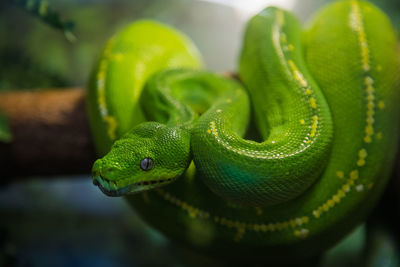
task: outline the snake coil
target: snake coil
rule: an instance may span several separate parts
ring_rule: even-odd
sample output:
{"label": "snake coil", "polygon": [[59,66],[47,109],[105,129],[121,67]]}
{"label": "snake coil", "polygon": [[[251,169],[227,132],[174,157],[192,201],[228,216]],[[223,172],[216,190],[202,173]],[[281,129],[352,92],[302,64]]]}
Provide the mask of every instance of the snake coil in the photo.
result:
{"label": "snake coil", "polygon": [[[239,75],[244,86],[235,81],[199,69],[202,61],[196,48],[186,37],[171,28],[152,21],[136,22],[123,30],[109,41],[95,70],[89,87],[88,108],[95,143],[100,155],[107,154],[93,165],[93,181],[105,194],[113,196],[125,195],[129,202],[154,226],[168,235],[209,253],[232,259],[266,257],[272,261],[284,262],[314,256],[333,244],[363,220],[379,197],[388,179],[396,152],[398,131],[399,63],[396,47],[397,36],[385,14],[367,2],[351,0],[333,3],[318,12],[309,28],[303,32],[297,19],[289,12],[273,7],[267,8],[251,19],[247,26],[239,64]],[[249,124],[254,133],[253,120],[261,139],[250,140],[245,137]]]}

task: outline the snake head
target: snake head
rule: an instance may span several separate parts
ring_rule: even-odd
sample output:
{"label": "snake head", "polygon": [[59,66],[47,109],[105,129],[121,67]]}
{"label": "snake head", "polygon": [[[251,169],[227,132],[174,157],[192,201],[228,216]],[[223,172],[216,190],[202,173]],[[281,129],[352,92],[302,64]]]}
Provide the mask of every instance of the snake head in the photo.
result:
{"label": "snake head", "polygon": [[190,147],[190,133],[186,130],[174,127],[169,127],[163,124],[152,122],[147,122],[139,125],[134,128],[128,133],[114,143],[109,153],[94,163],[92,170],[93,184],[98,186],[102,192],[109,196],[117,196],[144,191],[171,183],[184,173],[188,166],[191,160]]}

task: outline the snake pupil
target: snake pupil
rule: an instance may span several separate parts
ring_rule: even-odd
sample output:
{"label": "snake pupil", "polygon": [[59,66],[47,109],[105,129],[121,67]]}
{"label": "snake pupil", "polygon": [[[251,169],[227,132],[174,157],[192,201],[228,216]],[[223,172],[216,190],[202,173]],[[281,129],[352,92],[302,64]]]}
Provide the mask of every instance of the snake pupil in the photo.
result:
{"label": "snake pupil", "polygon": [[151,158],[145,158],[140,162],[140,166],[142,170],[147,171],[151,170],[153,168],[154,162]]}

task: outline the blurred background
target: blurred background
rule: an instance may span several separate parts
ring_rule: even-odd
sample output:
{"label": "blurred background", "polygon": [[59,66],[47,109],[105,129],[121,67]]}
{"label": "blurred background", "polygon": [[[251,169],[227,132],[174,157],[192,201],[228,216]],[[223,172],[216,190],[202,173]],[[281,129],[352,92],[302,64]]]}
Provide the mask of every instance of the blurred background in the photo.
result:
{"label": "blurred background", "polygon": [[[60,13],[61,18],[75,22],[74,34],[78,40],[70,43],[61,31],[53,29],[10,1],[2,0],[0,4],[0,87],[1,91],[85,86],[93,64],[108,38],[121,27],[141,18],[152,18],[176,27],[192,38],[204,56],[207,67],[218,72],[235,71],[237,58],[240,49],[243,30],[246,22],[250,17],[268,5],[276,5],[293,11],[304,23],[316,9],[329,1],[303,0],[173,0],[49,0],[48,4]],[[89,175],[69,177],[55,177],[51,179],[34,178],[0,186],[0,266],[141,266],[151,264],[185,266],[181,256],[165,238],[153,229],[149,228],[122,198],[108,198],[92,185]],[[323,266],[359,266],[365,236],[365,227],[359,227],[352,236],[339,246],[330,251],[323,262]],[[400,26],[400,5],[397,0],[374,0],[375,4],[388,13],[395,25]]]}

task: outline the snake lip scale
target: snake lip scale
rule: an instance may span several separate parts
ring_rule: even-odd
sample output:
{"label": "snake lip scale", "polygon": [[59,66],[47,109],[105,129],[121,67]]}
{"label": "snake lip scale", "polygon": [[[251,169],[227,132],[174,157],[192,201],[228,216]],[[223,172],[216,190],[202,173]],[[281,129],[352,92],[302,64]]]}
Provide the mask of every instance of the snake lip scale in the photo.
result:
{"label": "snake lip scale", "polygon": [[170,183],[173,179],[172,178],[155,180],[145,181],[135,183],[118,189],[106,188],[105,185],[106,184],[109,186],[114,185],[114,187],[118,187],[115,181],[111,181],[104,177],[100,174],[95,174],[95,179],[93,179],[93,184],[99,188],[105,195],[112,197],[119,197],[128,194],[133,194],[144,191],[149,190],[156,187]]}

